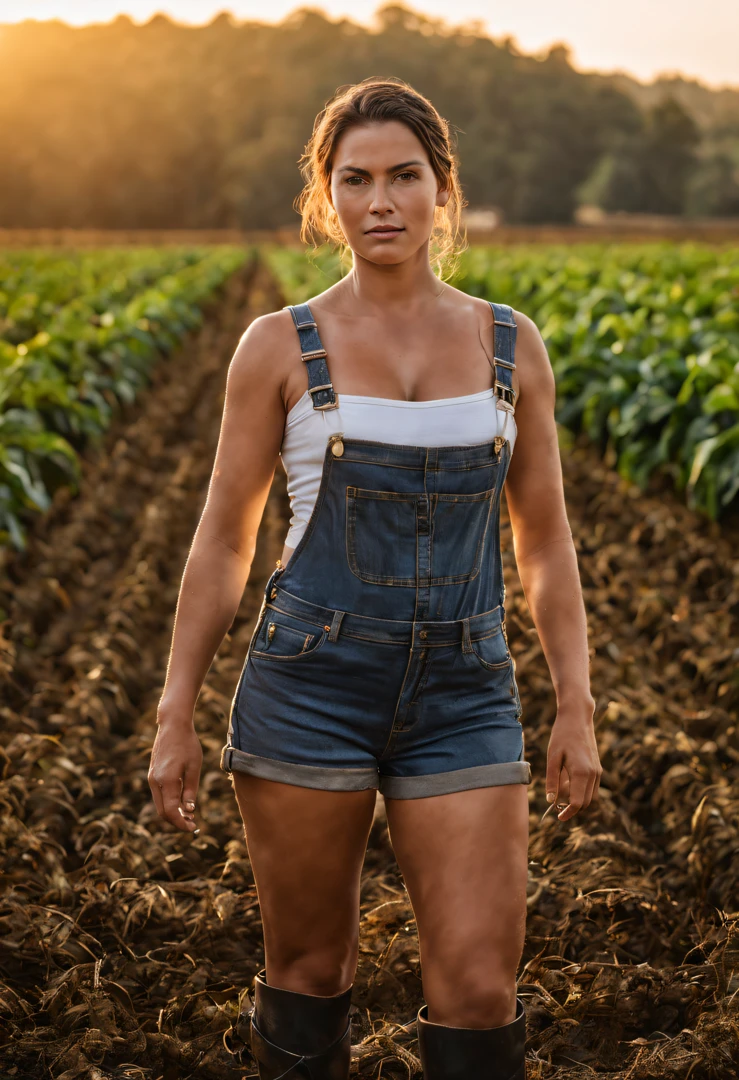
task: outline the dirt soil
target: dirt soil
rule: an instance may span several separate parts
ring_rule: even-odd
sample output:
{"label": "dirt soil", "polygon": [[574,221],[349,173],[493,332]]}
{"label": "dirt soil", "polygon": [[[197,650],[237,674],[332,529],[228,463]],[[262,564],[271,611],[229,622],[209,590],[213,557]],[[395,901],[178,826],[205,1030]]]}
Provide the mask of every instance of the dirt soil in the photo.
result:
{"label": "dirt soil", "polygon": [[[256,892],[230,780],[218,769],[230,705],[267,577],[279,555],[289,516],[283,469],[278,466],[243,604],[210,672],[196,714],[205,756],[199,799],[200,836],[194,839],[159,820],[151,800],[147,771],[181,573],[204,501],[219,429],[227,364],[248,321],[284,302],[264,270],[233,277],[199,333],[157,368],[153,386],[86,459],[84,489],[73,499],[60,492],[50,513],[35,526],[25,554],[5,554],[0,589],[0,674],[2,705],[0,866],[0,1077],[66,1080],[181,1080],[256,1076],[255,1066],[238,1067],[223,1040],[264,957]],[[604,772],[599,802],[564,825],[543,814],[547,742],[556,705],[545,660],[515,572],[509,524],[502,514],[509,636],[522,698],[527,757],[532,763],[528,929],[518,988],[527,1005],[528,1078],[730,1080],[739,1074],[739,739],[736,728],[739,699],[739,529],[721,529],[694,516],[667,490],[643,494],[623,482],[587,445],[562,451],[569,519],[576,542],[588,616],[596,727]],[[360,959],[355,986],[353,1076],[421,1078],[414,1024],[422,993],[415,923],[378,802],[362,883]],[[225,1042],[239,1047],[239,1024]]]}

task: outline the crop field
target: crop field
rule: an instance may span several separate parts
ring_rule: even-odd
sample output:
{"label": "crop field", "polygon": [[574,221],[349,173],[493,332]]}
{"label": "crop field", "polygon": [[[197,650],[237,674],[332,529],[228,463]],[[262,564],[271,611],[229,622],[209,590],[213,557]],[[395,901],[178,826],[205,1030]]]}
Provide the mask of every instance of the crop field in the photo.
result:
{"label": "crop field", "polygon": [[248,258],[248,251],[235,246],[218,248],[114,249],[65,256],[47,249],[0,254],[0,543],[11,541],[17,548],[25,542],[21,515],[48,509],[54,489],[78,479],[77,450],[106,430],[117,407],[132,402],[147,381],[153,361],[173,350],[186,331],[200,325],[203,305],[223,281]]}
{"label": "crop field", "polygon": [[[338,259],[324,253],[312,262],[285,247],[185,246],[74,251],[0,250],[0,498],[5,516],[0,551],[0,762],[0,1076],[28,1080],[221,1080],[257,1074],[231,1056],[243,1034],[237,1015],[263,956],[257,895],[231,784],[218,765],[230,705],[268,576],[282,548],[289,512],[282,465],[277,468],[241,608],[208,674],[195,717],[204,752],[195,839],[158,820],[146,775],[181,574],[204,501],[219,429],[227,367],[241,333],[256,316],[315,294],[340,275]],[[532,762],[527,940],[517,988],[527,1005],[528,1080],[733,1080],[739,1073],[739,555],[736,505],[739,344],[737,259],[721,247],[611,248],[605,253],[534,246],[470,250],[454,283],[527,312],[545,333],[558,381],[562,464],[588,619],[596,729],[604,772],[599,803],[564,824],[543,815],[547,743],[556,705],[546,662],[517,577],[504,501],[501,517],[509,638],[522,699],[527,758]],[[421,1080],[414,1020],[423,995],[416,928],[379,799],[362,878],[359,966],[354,991],[353,1076]]]}

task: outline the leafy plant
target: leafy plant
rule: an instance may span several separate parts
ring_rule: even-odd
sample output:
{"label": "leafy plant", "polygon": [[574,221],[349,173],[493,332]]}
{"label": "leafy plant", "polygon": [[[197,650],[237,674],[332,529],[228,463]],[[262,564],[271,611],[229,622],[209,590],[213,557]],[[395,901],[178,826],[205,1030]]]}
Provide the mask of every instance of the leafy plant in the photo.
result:
{"label": "leafy plant", "polygon": [[[78,454],[89,440],[103,434],[121,404],[132,402],[148,382],[153,365],[176,346],[186,332],[201,325],[203,305],[226,278],[249,258],[249,249],[221,245],[214,248],[135,248],[102,250],[82,255],[70,253],[64,258],[37,252],[0,256],[1,289],[0,308],[4,315],[0,348],[0,543],[23,547],[23,521],[31,514],[48,508],[54,490],[61,484],[76,485],[79,472]],[[78,284],[90,291],[74,294],[72,284],[79,270]]]}

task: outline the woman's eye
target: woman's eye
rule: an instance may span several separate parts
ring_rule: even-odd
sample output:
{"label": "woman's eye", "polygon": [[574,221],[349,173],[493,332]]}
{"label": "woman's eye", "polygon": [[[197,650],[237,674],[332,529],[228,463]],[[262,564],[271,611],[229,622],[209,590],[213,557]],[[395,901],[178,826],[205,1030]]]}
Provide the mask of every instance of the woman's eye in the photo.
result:
{"label": "woman's eye", "polygon": [[[360,184],[364,182],[364,177],[356,176],[347,177],[345,182],[351,186],[357,186],[353,181],[358,181]],[[405,177],[413,179],[417,178],[416,174],[412,172],[404,172],[397,175],[396,179],[400,179]]]}

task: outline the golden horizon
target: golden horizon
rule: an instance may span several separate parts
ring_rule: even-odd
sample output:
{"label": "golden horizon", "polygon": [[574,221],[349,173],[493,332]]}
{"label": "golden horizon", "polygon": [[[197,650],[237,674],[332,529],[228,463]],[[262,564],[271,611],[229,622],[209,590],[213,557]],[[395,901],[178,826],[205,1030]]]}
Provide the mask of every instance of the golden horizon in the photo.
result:
{"label": "golden horizon", "polygon": [[[564,42],[570,49],[573,66],[580,71],[622,72],[648,84],[661,75],[697,79],[711,89],[739,89],[739,64],[734,43],[739,39],[739,6],[728,0],[704,0],[700,21],[693,19],[687,0],[653,0],[645,9],[641,0],[620,0],[617,18],[586,0],[561,0],[556,9],[546,0],[531,0],[523,9],[517,0],[497,0],[494,19],[490,17],[490,0],[456,0],[454,20],[448,18],[449,0],[424,0],[407,4],[413,10],[452,25],[478,20],[483,31],[497,40],[510,35],[524,54],[539,54],[553,44]],[[29,20],[59,20],[71,26],[107,23],[124,14],[138,24],[146,23],[156,14],[162,14],[179,23],[194,26],[205,25],[225,10],[238,19],[278,22],[301,5],[322,9],[329,18],[347,17],[366,25],[371,24],[381,0],[302,0],[233,0],[93,0],[0,0],[0,24],[11,24]]]}

